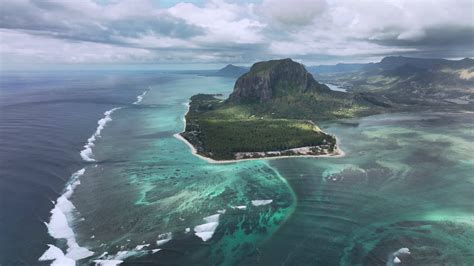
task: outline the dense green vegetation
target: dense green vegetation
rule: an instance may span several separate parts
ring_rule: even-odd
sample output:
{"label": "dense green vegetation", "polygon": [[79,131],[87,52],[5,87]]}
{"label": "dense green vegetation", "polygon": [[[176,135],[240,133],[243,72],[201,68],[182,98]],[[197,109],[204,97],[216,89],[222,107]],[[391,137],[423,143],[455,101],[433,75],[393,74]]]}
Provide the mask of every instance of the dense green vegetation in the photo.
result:
{"label": "dense green vegetation", "polygon": [[[192,97],[189,111],[186,117],[186,131],[181,135],[196,147],[198,153],[216,159],[229,159],[258,156],[276,156],[280,154],[273,151],[282,151],[285,155],[308,154],[318,155],[336,152],[336,139],[320,130],[312,123],[332,119],[349,118],[378,112],[381,105],[374,99],[369,102],[365,96],[355,96],[349,93],[331,91],[327,86],[316,81],[303,65],[288,58],[255,63],[248,72],[238,78],[228,99],[224,100],[216,98],[211,95],[198,94]],[[293,148],[312,147],[298,150],[292,150]]]}
{"label": "dense green vegetation", "polygon": [[[284,151],[291,153],[290,149],[309,146],[315,148],[310,150],[311,154],[323,154],[332,152],[336,146],[335,138],[321,131],[313,124],[326,120],[349,118],[385,112],[414,109],[424,105],[454,105],[472,109],[474,71],[473,60],[467,59],[456,61],[407,58],[401,57],[389,57],[376,64],[360,64],[347,66],[350,72],[344,73],[337,72],[335,83],[350,89],[350,93],[331,91],[327,86],[316,81],[312,75],[307,72],[304,66],[290,59],[273,60],[255,63],[250,70],[238,78],[228,99],[224,100],[202,94],[193,96],[189,112],[186,117],[187,122],[186,129],[182,136],[195,146],[198,153],[216,159],[234,159],[237,154],[240,159],[242,153],[259,156],[256,152]],[[323,73],[320,77],[335,78],[331,73]]]}
{"label": "dense green vegetation", "polygon": [[[307,119],[316,122],[334,119],[350,118],[378,112],[374,106],[370,106],[364,101],[359,101],[341,92],[338,97],[324,95],[317,93],[296,93],[276,98],[268,102],[259,104],[249,105],[248,107],[254,114],[276,118]],[[331,93],[333,95],[338,93]]]}
{"label": "dense green vegetation", "polygon": [[239,105],[227,104],[211,95],[198,94],[191,98],[190,110],[186,117],[187,123],[186,132],[181,134],[196,147],[201,154],[217,159],[233,159],[236,152],[260,152],[282,150],[306,146],[316,146],[328,143],[330,149],[334,147],[335,141],[334,137],[323,132],[311,122],[306,120],[273,118],[260,116],[254,114],[255,105]]}
{"label": "dense green vegetation", "polygon": [[254,152],[289,149],[294,147],[313,146],[320,144],[324,138],[325,134],[315,130],[315,126],[306,121],[294,120],[269,120],[250,119],[246,120],[228,121],[230,120],[201,120],[202,138],[204,145],[208,148],[209,152],[215,153],[232,152]]}

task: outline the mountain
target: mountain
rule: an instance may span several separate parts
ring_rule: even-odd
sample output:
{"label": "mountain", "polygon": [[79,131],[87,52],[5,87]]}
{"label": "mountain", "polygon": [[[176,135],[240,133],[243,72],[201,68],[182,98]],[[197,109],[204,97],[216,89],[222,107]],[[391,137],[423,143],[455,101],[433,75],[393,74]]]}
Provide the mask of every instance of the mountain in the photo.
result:
{"label": "mountain", "polygon": [[306,67],[310,72],[316,74],[339,73],[360,72],[381,71],[388,70],[400,67],[404,65],[408,65],[423,69],[439,69],[444,67],[455,68],[461,68],[472,67],[474,64],[474,59],[465,58],[461,60],[453,60],[430,58],[416,58],[400,56],[389,56],[383,58],[380,62],[374,63],[365,63],[351,64],[339,63],[335,65],[324,65],[312,66]]}
{"label": "mountain", "polygon": [[320,79],[347,88],[354,93],[364,94],[371,93],[371,98],[384,98],[396,104],[411,105],[451,106],[465,108],[474,109],[474,60],[467,58],[460,60],[434,59],[413,58],[398,56],[384,57],[380,62],[367,64],[360,67],[357,71],[345,72],[320,73],[315,75]]}
{"label": "mountain", "polygon": [[336,91],[332,91],[329,87],[316,81],[303,65],[287,58],[285,59],[265,61],[255,63],[248,72],[238,78],[229,97],[221,106],[228,108],[246,109],[246,113],[257,116],[275,119],[308,119],[314,121],[319,121],[338,118],[346,118],[379,112],[378,108],[384,108],[389,105],[379,100],[375,100],[371,97]]}
{"label": "mountain", "polygon": [[399,56],[390,56],[383,58],[379,63],[373,64],[381,69],[386,70],[393,69],[405,65],[409,65],[414,66],[418,68],[425,69],[430,69],[432,70],[444,68],[459,68],[474,67],[474,59],[465,58],[461,60],[449,60],[445,59],[425,58],[415,58]]}
{"label": "mountain", "polygon": [[399,56],[390,56],[382,59],[379,63],[375,64],[378,68],[384,70],[388,70],[400,67],[401,66],[413,66],[418,68],[427,69],[432,69],[440,66],[445,65],[451,61],[443,59],[435,59],[415,58]]}
{"label": "mountain", "polygon": [[192,97],[186,119],[186,129],[179,135],[194,146],[197,153],[203,156],[217,160],[229,160],[277,156],[322,155],[336,155],[340,154],[335,137],[320,130],[314,123],[329,120],[357,117],[380,113],[406,111],[430,110],[443,104],[473,106],[474,92],[474,67],[472,59],[454,61],[442,59],[423,59],[396,57],[388,57],[377,63],[360,66],[360,70],[344,73],[327,73],[321,76],[332,79],[333,83],[351,86],[349,92],[332,91],[325,85],[320,83],[300,64],[290,59],[273,60],[255,63],[248,72],[238,78],[228,99],[224,100],[215,95],[199,94]]}
{"label": "mountain", "polygon": [[319,73],[317,74],[326,73],[337,73],[352,72],[359,71],[364,68],[368,66],[369,64],[360,63],[348,64],[343,63],[339,63],[335,65],[329,65],[309,66],[307,67],[308,71],[312,73]]}
{"label": "mountain", "polygon": [[313,123],[317,121],[338,118],[345,118],[375,111],[377,107],[371,108],[372,104],[366,101],[364,97],[356,97],[352,94],[332,91],[325,85],[318,83],[311,74],[307,72],[304,66],[290,59],[282,59],[255,63],[248,72],[239,77],[235,84],[233,91],[227,100],[223,100],[215,95],[200,94],[192,96],[188,112],[186,116],[186,129],[179,135],[192,144],[198,154],[217,160],[229,160],[278,156],[318,156],[322,155],[328,156],[341,154],[335,137],[322,131]]}
{"label": "mountain", "polygon": [[251,67],[250,71],[239,77],[229,98],[229,101],[238,103],[241,102],[253,103],[258,102],[267,102],[272,99],[295,93],[317,92],[322,93],[329,93],[330,89],[326,85],[318,83],[311,74],[307,72],[304,66],[288,58],[287,59],[275,60],[260,62],[256,63]]}
{"label": "mountain", "polygon": [[231,64],[229,64],[215,73],[214,72],[214,76],[236,77],[238,77],[245,73],[249,70],[247,67],[236,66]]}
{"label": "mountain", "polygon": [[424,73],[428,71],[427,69],[416,66],[409,63],[405,63],[405,64],[395,67],[391,68],[387,68],[387,70],[383,70],[378,73],[378,74],[383,76],[394,77],[407,78],[414,75]]}

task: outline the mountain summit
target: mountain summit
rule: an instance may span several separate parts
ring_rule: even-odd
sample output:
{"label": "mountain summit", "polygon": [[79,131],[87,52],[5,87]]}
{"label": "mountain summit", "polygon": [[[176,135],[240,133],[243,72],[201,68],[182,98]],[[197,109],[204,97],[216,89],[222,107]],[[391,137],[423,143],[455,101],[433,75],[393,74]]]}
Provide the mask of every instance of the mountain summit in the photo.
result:
{"label": "mountain summit", "polygon": [[215,73],[215,76],[237,77],[238,77],[245,73],[250,69],[247,67],[236,66],[231,64],[229,64],[223,68],[219,70]]}
{"label": "mountain summit", "polygon": [[234,102],[266,102],[272,99],[296,93],[315,92],[330,92],[330,90],[326,85],[318,83],[309,72],[307,72],[304,66],[288,58],[289,59],[274,60],[259,62],[255,63],[248,72],[243,75],[236,81],[233,92],[229,97],[229,101]]}

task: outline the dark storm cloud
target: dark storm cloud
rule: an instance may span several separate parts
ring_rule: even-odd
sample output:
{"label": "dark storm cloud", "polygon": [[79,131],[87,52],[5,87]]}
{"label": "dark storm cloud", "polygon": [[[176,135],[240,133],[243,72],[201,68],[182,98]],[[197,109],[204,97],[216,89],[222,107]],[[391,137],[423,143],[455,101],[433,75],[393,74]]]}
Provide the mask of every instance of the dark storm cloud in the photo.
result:
{"label": "dark storm cloud", "polygon": [[472,27],[466,26],[446,26],[426,28],[419,33],[420,36],[414,36],[408,39],[400,38],[400,35],[396,33],[391,35],[389,30],[387,36],[388,37],[379,40],[367,39],[367,41],[371,41],[381,45],[394,46],[419,47],[424,47],[428,48],[433,47],[443,47],[441,46],[454,47],[458,46],[465,47],[474,47],[474,24]]}
{"label": "dark storm cloud", "polygon": [[390,47],[403,47],[408,49],[412,48],[412,51],[401,52],[397,54],[419,57],[445,57],[449,58],[460,57],[470,57],[474,56],[474,25],[472,26],[445,26],[429,27],[418,32],[413,36],[408,36],[411,38],[400,38],[400,33],[393,33],[390,28],[386,34],[382,34],[386,38],[376,39],[365,39],[366,41],[375,43],[379,45]]}

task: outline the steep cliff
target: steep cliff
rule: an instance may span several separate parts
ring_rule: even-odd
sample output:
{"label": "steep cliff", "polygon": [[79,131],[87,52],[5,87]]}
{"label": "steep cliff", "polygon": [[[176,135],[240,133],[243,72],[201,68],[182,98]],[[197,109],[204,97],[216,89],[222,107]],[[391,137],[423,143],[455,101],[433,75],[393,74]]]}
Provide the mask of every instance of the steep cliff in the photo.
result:
{"label": "steep cliff", "polygon": [[330,89],[326,85],[318,83],[311,74],[307,72],[304,66],[290,59],[282,59],[280,60],[274,60],[255,63],[248,72],[240,77],[235,84],[233,92],[229,97],[228,101],[238,103],[245,103],[266,102],[272,99],[288,95],[294,93],[317,92],[322,93],[331,93]]}

